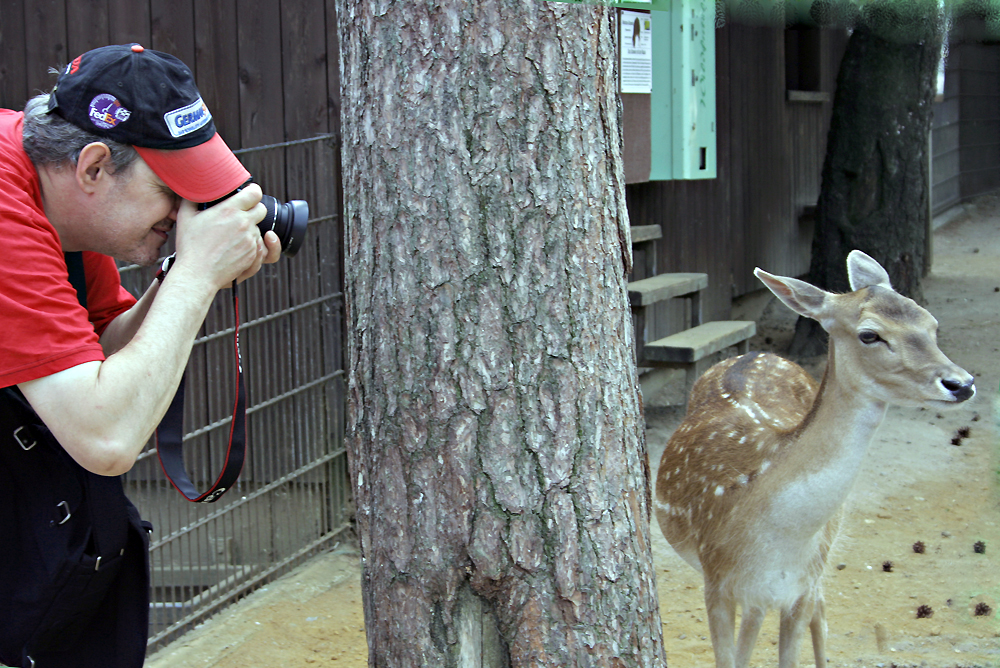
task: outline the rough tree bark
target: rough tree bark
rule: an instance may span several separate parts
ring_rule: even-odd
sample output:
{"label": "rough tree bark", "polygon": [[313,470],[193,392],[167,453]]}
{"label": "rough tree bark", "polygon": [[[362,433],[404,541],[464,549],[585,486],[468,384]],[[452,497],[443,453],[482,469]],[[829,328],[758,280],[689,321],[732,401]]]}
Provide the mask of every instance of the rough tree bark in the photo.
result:
{"label": "rough tree bark", "polygon": [[650,541],[648,469],[626,290],[630,259],[629,223],[625,204],[611,11],[605,8],[518,0],[442,0],[432,3],[338,1],[343,74],[342,107],[349,355],[349,454],[363,558],[363,595],[371,666],[665,666]]}
{"label": "rough tree bark", "polygon": [[[909,4],[886,0],[871,4],[867,13],[858,16],[839,69],[823,172],[808,280],[831,291],[849,292],[845,258],[852,249],[860,249],[877,259],[887,270],[897,291],[917,300],[922,300],[921,279],[924,274],[929,210],[928,139],[944,23],[937,3],[915,0]],[[818,354],[825,347],[826,335],[814,320],[799,319],[792,354]]]}

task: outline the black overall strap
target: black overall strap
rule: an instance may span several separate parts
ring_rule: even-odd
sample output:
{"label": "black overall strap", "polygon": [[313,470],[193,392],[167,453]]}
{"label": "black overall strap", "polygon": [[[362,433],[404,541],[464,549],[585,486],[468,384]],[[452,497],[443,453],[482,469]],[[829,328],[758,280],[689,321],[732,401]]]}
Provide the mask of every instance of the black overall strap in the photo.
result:
{"label": "black overall strap", "polygon": [[[124,496],[119,479],[93,475],[87,475],[85,484],[94,508],[107,509],[90,517],[94,530],[95,545],[102,556],[109,556],[124,547],[127,527],[127,519],[122,502]],[[67,268],[69,281],[76,291],[79,303],[85,308],[87,307],[87,295],[86,280],[82,252],[64,252]],[[34,415],[17,388],[11,388],[15,395],[23,401],[24,415]],[[40,431],[47,430],[39,419],[35,424],[28,427]]]}
{"label": "black overall strap", "polygon": [[184,497],[193,502],[210,503],[217,501],[223,494],[234,485],[241,471],[245,459],[246,431],[245,391],[239,343],[239,305],[237,287],[234,280],[232,290],[235,321],[234,350],[236,365],[236,395],[226,456],[222,471],[211,487],[206,492],[198,492],[185,470],[183,459],[183,412],[185,381],[183,377],[176,393],[156,432],[157,449],[162,468],[172,484]]}
{"label": "black overall strap", "polygon": [[77,251],[64,253],[70,283],[76,290],[79,303],[85,308],[87,307],[87,291],[82,252]]}

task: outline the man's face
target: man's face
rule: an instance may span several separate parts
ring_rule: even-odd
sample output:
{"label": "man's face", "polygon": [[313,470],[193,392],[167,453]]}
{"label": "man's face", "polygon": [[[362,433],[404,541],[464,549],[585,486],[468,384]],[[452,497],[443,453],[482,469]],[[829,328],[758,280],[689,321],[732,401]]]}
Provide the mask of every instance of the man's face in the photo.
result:
{"label": "man's face", "polygon": [[103,199],[103,220],[95,226],[94,233],[101,238],[94,240],[93,247],[117,259],[145,266],[154,263],[160,256],[160,251],[176,221],[180,200],[148,166],[142,159],[138,158],[125,175],[114,178],[114,182]]}

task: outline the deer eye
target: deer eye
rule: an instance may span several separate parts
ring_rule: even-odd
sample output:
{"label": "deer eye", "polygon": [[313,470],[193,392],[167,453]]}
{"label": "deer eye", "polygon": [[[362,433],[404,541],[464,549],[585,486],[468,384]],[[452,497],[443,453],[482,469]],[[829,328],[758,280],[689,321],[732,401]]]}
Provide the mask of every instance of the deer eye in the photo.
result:
{"label": "deer eye", "polygon": [[869,330],[864,330],[859,333],[858,337],[860,341],[864,344],[869,345],[874,344],[882,340],[880,336],[876,332]]}

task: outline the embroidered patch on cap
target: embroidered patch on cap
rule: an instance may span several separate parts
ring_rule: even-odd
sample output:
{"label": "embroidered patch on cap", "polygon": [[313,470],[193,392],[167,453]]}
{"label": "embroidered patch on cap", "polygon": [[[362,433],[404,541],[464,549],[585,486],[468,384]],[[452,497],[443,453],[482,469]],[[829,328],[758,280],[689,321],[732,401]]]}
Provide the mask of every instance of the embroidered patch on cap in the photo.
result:
{"label": "embroidered patch on cap", "polygon": [[194,103],[164,114],[164,119],[172,136],[176,138],[192,133],[205,126],[213,118],[200,97]]}
{"label": "embroidered patch on cap", "polygon": [[94,97],[91,101],[89,107],[88,115],[92,123],[97,126],[104,129],[109,129],[113,128],[122,122],[127,121],[130,116],[131,112],[127,109],[123,107],[117,98],[109,94],[103,93]]}

